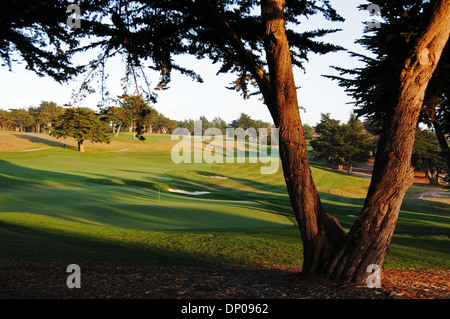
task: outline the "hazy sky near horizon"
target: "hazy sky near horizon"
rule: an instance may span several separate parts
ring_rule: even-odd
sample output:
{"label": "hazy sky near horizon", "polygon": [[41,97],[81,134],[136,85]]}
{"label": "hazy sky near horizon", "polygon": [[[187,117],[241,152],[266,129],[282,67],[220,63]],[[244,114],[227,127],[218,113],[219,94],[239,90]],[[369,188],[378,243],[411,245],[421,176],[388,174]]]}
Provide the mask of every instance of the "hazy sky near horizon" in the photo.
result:
{"label": "hazy sky near horizon", "polygon": [[[215,75],[219,67],[208,60],[198,60],[187,55],[174,59],[186,67],[191,67],[203,77],[204,83],[193,82],[189,77],[173,72],[170,89],[159,92],[158,102],[153,106],[160,112],[173,120],[196,119],[203,115],[210,120],[218,115],[228,123],[239,117],[241,112],[247,113],[254,119],[272,121],[269,112],[257,95],[245,101],[237,92],[225,88],[236,77],[231,74]],[[347,121],[352,111],[351,99],[336,82],[322,76],[326,74],[337,74],[330,66],[349,68],[362,66],[356,58],[352,58],[346,51],[324,55],[309,54],[309,62],[305,63],[306,72],[297,68],[293,69],[298,90],[299,105],[305,108],[307,112],[301,111],[302,122],[314,125],[319,121],[321,113],[330,113],[333,118],[343,121]],[[72,91],[80,86],[80,79],[60,84],[49,78],[37,76],[34,72],[26,70],[24,64],[13,64],[11,73],[7,67],[0,68],[0,109],[25,108],[39,105],[40,101],[53,101],[60,105],[71,102]],[[320,16],[314,16],[308,20],[304,19],[299,27],[303,30],[338,28],[343,30],[318,40],[340,45],[349,50],[364,53],[363,48],[353,42],[362,37],[365,22],[369,16],[369,11],[359,11],[358,6],[368,2],[361,0],[330,0],[331,4],[346,21],[342,23],[330,23]],[[107,62],[106,71],[109,75],[106,84],[113,98],[123,93],[121,83],[125,70],[125,64],[118,59]],[[100,93],[93,93],[78,104],[95,109],[101,98]],[[145,74],[153,86],[158,82],[157,73],[151,72]]]}

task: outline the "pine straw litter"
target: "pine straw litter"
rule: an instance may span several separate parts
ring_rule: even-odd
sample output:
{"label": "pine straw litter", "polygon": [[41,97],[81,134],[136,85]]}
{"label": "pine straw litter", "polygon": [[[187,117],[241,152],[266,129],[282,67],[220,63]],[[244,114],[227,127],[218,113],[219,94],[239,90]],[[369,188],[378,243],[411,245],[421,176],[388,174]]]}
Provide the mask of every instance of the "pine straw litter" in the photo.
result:
{"label": "pine straw litter", "polygon": [[322,279],[302,276],[301,267],[287,266],[258,267],[236,266],[129,266],[80,264],[81,274],[81,288],[68,289],[66,282],[71,273],[66,272],[67,264],[54,263],[7,261],[0,261],[0,298],[5,299],[174,299],[344,299],[450,299],[450,270],[399,269],[386,269],[381,271],[381,289],[341,282],[332,282]]}

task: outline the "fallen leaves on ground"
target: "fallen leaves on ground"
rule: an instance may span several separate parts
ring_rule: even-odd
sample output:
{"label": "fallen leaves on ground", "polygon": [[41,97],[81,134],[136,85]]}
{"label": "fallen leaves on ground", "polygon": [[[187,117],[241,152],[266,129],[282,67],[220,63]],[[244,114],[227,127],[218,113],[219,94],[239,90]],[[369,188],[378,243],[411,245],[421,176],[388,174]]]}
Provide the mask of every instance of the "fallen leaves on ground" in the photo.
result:
{"label": "fallen leaves on ground", "polygon": [[78,299],[139,299],[143,298],[158,299],[337,299],[424,299],[432,298],[447,300],[450,296],[450,270],[392,269],[383,270],[381,274],[382,287],[378,289],[371,289],[366,286],[340,282],[332,282],[318,278],[301,276],[301,267],[282,266],[260,267],[237,266],[130,266],[79,264],[81,271],[81,289],[69,289],[65,283],[69,275],[66,271],[68,264],[35,262],[0,261],[0,298],[7,299],[37,298]]}

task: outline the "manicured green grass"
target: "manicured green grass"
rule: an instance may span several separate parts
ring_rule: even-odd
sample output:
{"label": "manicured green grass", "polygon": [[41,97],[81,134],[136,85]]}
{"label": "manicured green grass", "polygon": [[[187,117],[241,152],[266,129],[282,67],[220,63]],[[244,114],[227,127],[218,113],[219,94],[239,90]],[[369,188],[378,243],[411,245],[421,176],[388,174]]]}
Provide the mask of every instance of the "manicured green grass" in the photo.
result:
{"label": "manicured green grass", "polygon": [[[185,264],[212,263],[262,265],[302,265],[301,242],[280,169],[276,175],[261,175],[259,169],[262,164],[174,164],[169,156],[173,143],[168,135],[151,135],[146,142],[133,141],[128,133],[122,133],[111,145],[93,146],[83,154],[56,144],[45,150],[29,152],[0,152],[0,258],[9,259],[52,261],[158,264]],[[404,202],[385,267],[450,267],[450,205],[441,202],[407,197]],[[346,231],[350,228],[362,208],[369,180],[335,172],[318,163],[313,163],[312,171],[326,211],[337,217]],[[209,194],[194,196],[169,192],[169,188],[190,191],[209,191]],[[37,134],[27,138],[45,145],[46,136]],[[413,187],[410,195],[421,194],[426,188]],[[226,179],[212,178],[223,175]]]}

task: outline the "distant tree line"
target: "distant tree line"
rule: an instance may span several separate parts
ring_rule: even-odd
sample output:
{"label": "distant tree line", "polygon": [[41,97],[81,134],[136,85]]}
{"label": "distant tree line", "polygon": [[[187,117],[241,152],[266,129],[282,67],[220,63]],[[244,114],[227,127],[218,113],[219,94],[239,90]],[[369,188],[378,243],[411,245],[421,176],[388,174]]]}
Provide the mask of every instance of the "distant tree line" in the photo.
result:
{"label": "distant tree line", "polygon": [[[138,96],[131,96],[121,95],[118,100],[118,106],[107,107],[95,113],[101,120],[108,123],[113,134],[116,138],[120,132],[124,130],[131,132],[137,132],[137,125],[143,132],[152,133],[171,133],[178,125],[177,121],[168,118],[150,106],[148,102],[140,99]],[[68,107],[59,106],[54,102],[42,101],[38,107],[34,107],[4,110],[0,110],[0,130],[9,131],[26,132],[49,133],[53,124],[52,123],[57,117],[63,114]],[[136,135],[137,134],[133,134],[133,139]]]}
{"label": "distant tree line", "polygon": [[249,115],[245,113],[241,113],[238,118],[228,123],[220,117],[215,117],[212,121],[208,120],[205,116],[202,116],[197,120],[190,119],[186,120],[178,121],[178,127],[182,128],[186,128],[192,134],[200,132],[194,132],[195,128],[195,122],[201,123],[201,133],[204,134],[207,129],[212,128],[218,128],[225,136],[227,128],[232,128],[234,129],[241,128],[245,130],[252,128],[258,131],[259,128],[267,128],[269,133],[271,131],[269,130],[275,126],[271,123],[252,119]]}
{"label": "distant tree line", "polygon": [[[78,142],[79,151],[83,151],[83,143],[85,139],[100,143],[111,141],[108,135],[111,131],[116,138],[122,130],[133,132],[132,137],[142,137],[143,133],[156,133],[169,134],[179,127],[188,129],[190,133],[194,134],[196,120],[190,119],[178,121],[168,118],[150,106],[148,102],[137,96],[121,95],[118,100],[118,106],[105,107],[97,113],[85,108],[70,108],[59,106],[54,102],[43,101],[36,107],[5,110],[0,110],[0,130],[23,132],[48,133],[57,137],[74,137]],[[375,155],[378,138],[381,128],[369,120],[362,122],[352,114],[348,122],[344,123],[331,118],[329,114],[322,114],[320,122],[314,127],[307,124],[303,125],[305,138],[310,141],[316,160],[325,159],[328,163],[337,165],[340,170],[346,167],[349,174],[355,165],[366,162],[369,158]],[[442,180],[448,180],[448,167],[441,147],[435,132],[418,128],[413,150],[412,163],[415,169],[424,172],[431,184],[438,184]],[[245,130],[253,127],[256,131],[260,128],[267,128],[269,133],[274,124],[260,120],[252,119],[250,115],[242,113],[238,118],[228,123],[219,116],[210,121],[204,116],[199,117],[203,135],[208,128],[218,128],[225,136],[227,128],[241,128]]]}
{"label": "distant tree line", "polygon": [[[103,121],[109,124],[110,129],[115,137],[122,131],[149,133],[154,133],[171,134],[176,128],[180,127],[188,129],[194,135],[195,121],[201,121],[202,129],[202,134],[209,128],[218,128],[226,135],[226,128],[241,128],[245,130],[249,128],[268,128],[269,130],[273,127],[272,123],[252,119],[249,115],[243,113],[236,119],[228,123],[220,117],[216,117],[210,121],[204,116],[200,116],[199,120],[189,119],[176,121],[165,116],[149,105],[149,102],[142,99],[138,96],[121,95],[118,100],[118,106],[105,107],[95,114]],[[64,113],[67,107],[58,106],[55,102],[42,101],[38,107],[34,107],[5,110],[0,110],[0,130],[9,131],[25,132],[48,133],[51,131],[52,123],[56,118]],[[137,135],[133,133],[133,139]]]}
{"label": "distant tree line", "polygon": [[48,131],[47,127],[50,127],[53,119],[58,116],[64,113],[64,108],[53,102],[42,101],[38,107],[31,107],[27,109],[23,108],[18,109],[2,110],[0,108],[0,130],[7,130],[11,131],[24,132],[26,131],[39,133]]}

